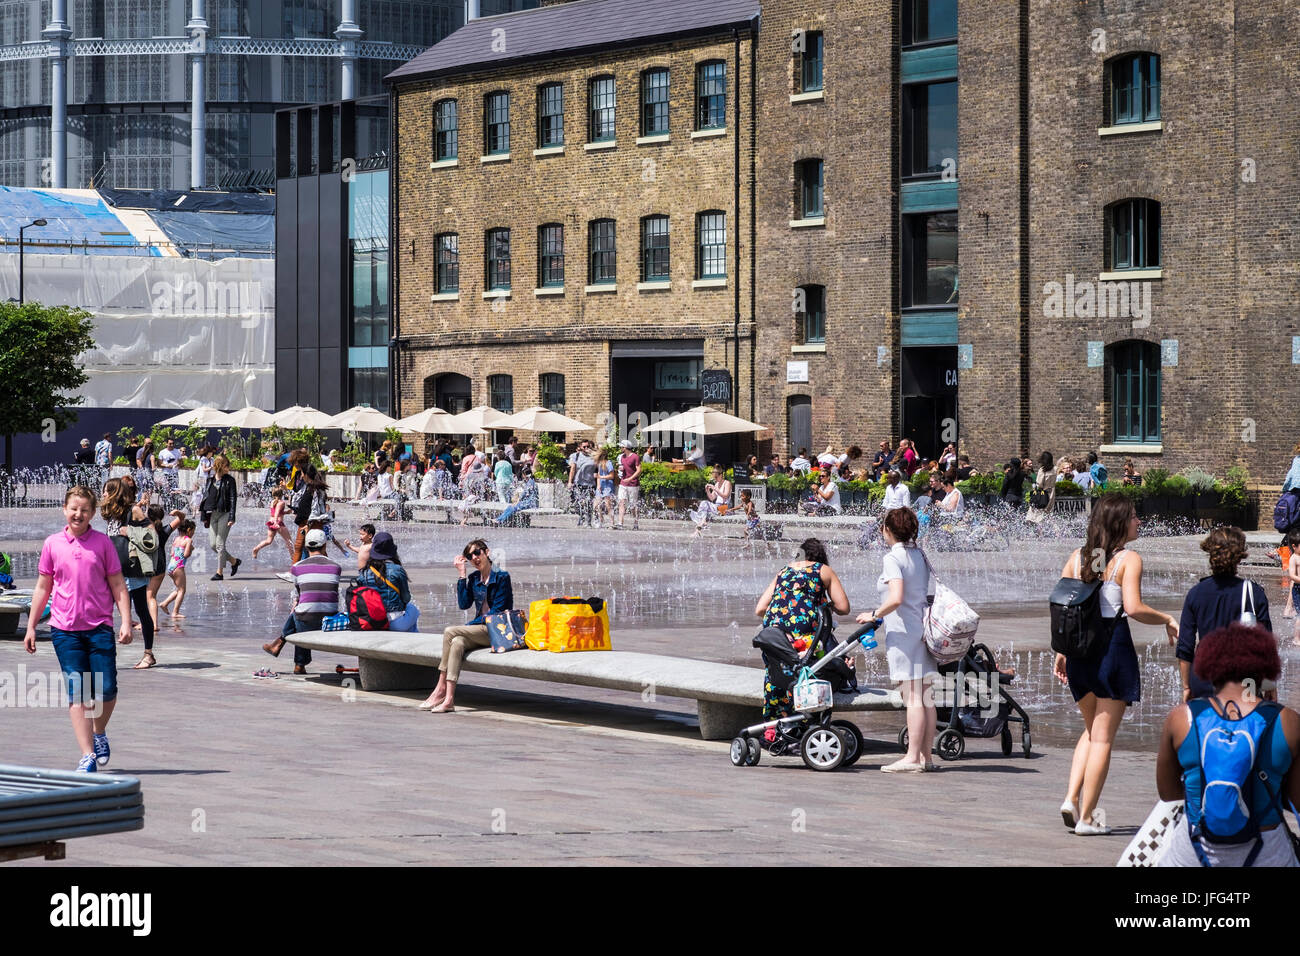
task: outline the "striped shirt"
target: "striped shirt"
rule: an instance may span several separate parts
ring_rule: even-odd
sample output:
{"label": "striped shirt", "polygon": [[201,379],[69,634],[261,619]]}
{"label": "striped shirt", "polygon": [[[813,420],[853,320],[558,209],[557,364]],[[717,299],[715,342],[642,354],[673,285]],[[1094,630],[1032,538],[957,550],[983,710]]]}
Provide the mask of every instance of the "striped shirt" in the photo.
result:
{"label": "striped shirt", "polygon": [[291,570],[297,595],[294,616],[308,626],[319,627],[325,616],[338,613],[338,591],[342,570],[340,566],[323,554],[310,554],[294,564]]}

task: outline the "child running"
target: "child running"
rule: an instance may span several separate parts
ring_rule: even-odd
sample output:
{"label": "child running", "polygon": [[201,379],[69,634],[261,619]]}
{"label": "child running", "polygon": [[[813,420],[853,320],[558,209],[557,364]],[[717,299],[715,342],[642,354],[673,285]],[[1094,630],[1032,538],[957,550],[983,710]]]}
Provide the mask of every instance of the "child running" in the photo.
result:
{"label": "child running", "polygon": [[293,552],[294,542],[283,520],[286,508],[285,493],[285,486],[278,486],[272,490],[272,499],[269,518],[266,523],[267,533],[265,540],[252,548],[252,555],[255,560],[260,551],[270,546],[274,541],[277,535],[282,537],[291,555]]}
{"label": "child running", "polygon": [[1293,645],[1300,645],[1300,532],[1293,531],[1288,534],[1286,543],[1290,550],[1290,554],[1287,566],[1287,577],[1291,583],[1290,593],[1291,605],[1298,610],[1293,620]]}
{"label": "child running", "polygon": [[172,543],[166,569],[174,584],[175,590],[159,603],[159,609],[167,608],[171,603],[170,617],[173,621],[186,617],[179,612],[186,593],[186,580],[185,565],[193,550],[192,539],[196,527],[193,521],[187,519],[181,521],[176,530],[176,536]]}
{"label": "child running", "polygon": [[759,537],[760,519],[752,499],[752,493],[747,489],[740,492],[740,498],[746,520],[746,527],[741,537],[746,540]]}

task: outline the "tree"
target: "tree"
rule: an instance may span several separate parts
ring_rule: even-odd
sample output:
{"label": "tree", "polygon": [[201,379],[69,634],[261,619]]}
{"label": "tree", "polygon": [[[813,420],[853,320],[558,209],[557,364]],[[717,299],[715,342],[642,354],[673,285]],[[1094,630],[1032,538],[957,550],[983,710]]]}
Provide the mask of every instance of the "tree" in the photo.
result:
{"label": "tree", "polygon": [[42,431],[50,427],[61,430],[70,426],[78,419],[71,407],[85,402],[79,388],[89,380],[77,357],[94,346],[92,317],[86,310],[67,306],[47,306],[30,302],[24,304],[0,303],[0,394],[0,433],[5,437],[5,467],[13,471],[12,439],[15,434]]}

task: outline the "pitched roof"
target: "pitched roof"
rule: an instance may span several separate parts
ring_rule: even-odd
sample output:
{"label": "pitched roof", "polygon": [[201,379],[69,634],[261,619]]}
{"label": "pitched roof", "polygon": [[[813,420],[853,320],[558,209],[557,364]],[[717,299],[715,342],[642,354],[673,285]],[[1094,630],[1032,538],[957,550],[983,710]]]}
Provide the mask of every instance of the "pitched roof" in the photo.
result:
{"label": "pitched roof", "polygon": [[497,67],[528,60],[551,58],[592,49],[643,44],[736,27],[754,28],[760,13],[760,0],[576,0],[570,2],[473,20],[384,78],[387,83],[399,83],[482,67]]}

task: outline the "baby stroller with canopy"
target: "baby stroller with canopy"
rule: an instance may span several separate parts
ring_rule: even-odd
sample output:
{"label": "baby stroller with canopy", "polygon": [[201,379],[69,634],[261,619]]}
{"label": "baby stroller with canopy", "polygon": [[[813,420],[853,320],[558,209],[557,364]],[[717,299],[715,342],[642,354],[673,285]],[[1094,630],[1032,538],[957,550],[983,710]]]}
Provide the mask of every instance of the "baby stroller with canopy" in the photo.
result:
{"label": "baby stroller with canopy", "polygon": [[[1014,672],[1000,670],[992,653],[986,645],[977,642],[959,660],[937,667],[943,681],[935,689],[938,734],[934,748],[942,759],[950,761],[960,758],[964,752],[966,738],[1000,738],[1003,756],[1011,756],[1014,744],[1011,723],[1019,723],[1023,755],[1028,758],[1033,750],[1029,716],[1005,688],[1015,677]],[[899,745],[906,751],[908,744],[908,733],[905,727],[898,736]]]}
{"label": "baby stroller with canopy", "polygon": [[[773,686],[782,693],[795,688],[796,713],[747,727],[731,741],[730,758],[734,766],[756,766],[764,748],[775,756],[799,754],[810,769],[828,771],[856,763],[863,750],[863,739],[856,725],[846,720],[833,719],[833,692],[854,693],[859,689],[853,671],[843,659],[860,645],[869,650],[877,646],[873,635],[881,622],[876,620],[860,627],[843,643],[835,645],[830,610],[822,609],[817,635],[802,653],[795,650],[786,634],[777,627],[764,628],[752,641],[760,649]],[[813,690],[821,691],[814,702],[801,700],[800,681],[807,681]],[[819,649],[825,649],[825,653],[817,659]]]}

